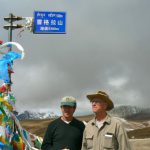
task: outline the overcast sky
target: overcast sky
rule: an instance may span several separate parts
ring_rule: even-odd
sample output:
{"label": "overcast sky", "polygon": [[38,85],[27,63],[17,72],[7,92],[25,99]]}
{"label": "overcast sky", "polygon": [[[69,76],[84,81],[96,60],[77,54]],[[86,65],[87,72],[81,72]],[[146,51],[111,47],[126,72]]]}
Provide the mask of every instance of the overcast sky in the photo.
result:
{"label": "overcast sky", "polygon": [[149,10],[150,0],[93,0],[95,1],[87,0],[23,0],[0,0],[0,39],[7,43],[8,39],[8,31],[3,29],[3,25],[8,24],[2,20],[11,13],[15,15],[26,17],[33,17],[34,11],[62,11],[67,13],[67,34],[34,34],[27,30],[21,33],[21,37],[17,36],[22,29],[14,30],[13,33],[13,41],[18,42],[24,47],[26,53],[24,60],[15,60],[13,67],[15,73],[12,76],[13,83],[12,90],[17,100],[16,105],[17,110],[21,111],[26,110],[48,110],[60,113],[59,105],[61,97],[68,96],[74,96],[78,101],[78,107],[77,114],[89,113],[91,107],[89,102],[86,97],[86,93],[94,93],[100,90],[106,91],[114,102],[115,106],[120,105],[128,105],[144,107],[150,107],[150,66],[150,8]]}

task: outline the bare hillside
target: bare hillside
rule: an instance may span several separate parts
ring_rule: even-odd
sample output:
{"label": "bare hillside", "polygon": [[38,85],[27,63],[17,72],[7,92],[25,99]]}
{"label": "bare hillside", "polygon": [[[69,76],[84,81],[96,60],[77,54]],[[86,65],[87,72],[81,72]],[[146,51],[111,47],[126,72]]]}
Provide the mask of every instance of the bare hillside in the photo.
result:
{"label": "bare hillside", "polygon": [[[138,120],[134,121],[129,120],[131,121],[127,121],[123,119],[122,119],[124,123],[126,129],[127,129],[129,138],[136,138],[141,139],[146,138],[150,138],[150,121],[148,120],[143,120],[145,121],[141,120],[142,121]],[[27,120],[21,121],[22,126],[27,130],[32,133],[42,137],[44,136],[46,129],[49,123],[53,120],[55,119],[45,119],[43,120]],[[89,116],[84,116],[76,117],[80,120],[88,122],[92,117],[93,119],[93,115],[87,115]]]}

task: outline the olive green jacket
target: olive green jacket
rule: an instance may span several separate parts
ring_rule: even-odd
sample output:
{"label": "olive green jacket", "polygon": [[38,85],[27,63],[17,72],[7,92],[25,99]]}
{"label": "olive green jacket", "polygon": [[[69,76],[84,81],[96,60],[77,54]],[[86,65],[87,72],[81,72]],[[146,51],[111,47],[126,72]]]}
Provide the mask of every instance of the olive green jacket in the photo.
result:
{"label": "olive green jacket", "polygon": [[108,115],[107,115],[103,125],[100,129],[96,126],[96,122],[95,118],[88,122],[84,131],[82,145],[82,149],[80,150],[131,150],[127,135],[120,120],[116,118],[112,117],[111,117]]}

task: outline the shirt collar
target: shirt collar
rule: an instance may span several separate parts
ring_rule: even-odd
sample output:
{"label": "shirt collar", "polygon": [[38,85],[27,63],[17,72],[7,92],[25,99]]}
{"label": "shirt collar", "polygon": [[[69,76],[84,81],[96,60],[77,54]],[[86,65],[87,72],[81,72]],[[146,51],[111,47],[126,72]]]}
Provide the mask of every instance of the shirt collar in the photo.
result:
{"label": "shirt collar", "polygon": [[[111,119],[110,115],[107,114],[107,115],[104,120],[104,123],[110,124],[111,123]],[[91,125],[95,125],[96,123],[96,118],[93,118],[91,121]]]}

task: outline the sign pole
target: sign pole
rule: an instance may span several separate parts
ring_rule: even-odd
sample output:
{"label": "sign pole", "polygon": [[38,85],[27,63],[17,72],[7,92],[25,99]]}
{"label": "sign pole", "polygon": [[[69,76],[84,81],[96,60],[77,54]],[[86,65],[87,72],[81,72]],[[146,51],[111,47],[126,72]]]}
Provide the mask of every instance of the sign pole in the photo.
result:
{"label": "sign pole", "polygon": [[[10,26],[8,30],[8,41],[10,41],[11,43],[12,39],[12,30],[13,22],[12,17],[13,19],[13,14],[11,12],[9,15],[10,21],[9,19],[10,25]],[[7,50],[10,51],[11,51],[12,48],[11,47]]]}
{"label": "sign pole", "polygon": [[9,32],[7,33],[9,33],[8,37],[9,41],[12,41],[12,32],[13,20],[12,22],[13,14],[11,13],[9,14],[10,20],[10,25]]}

